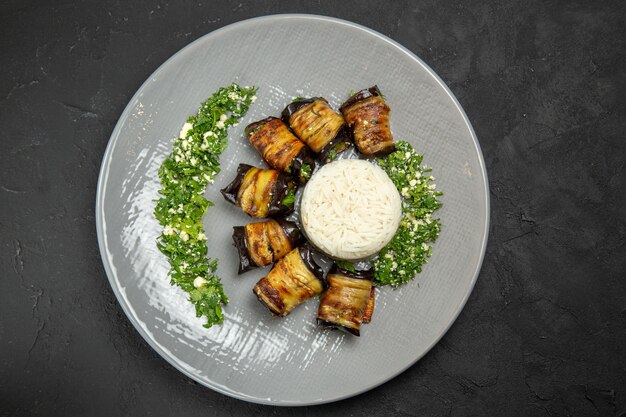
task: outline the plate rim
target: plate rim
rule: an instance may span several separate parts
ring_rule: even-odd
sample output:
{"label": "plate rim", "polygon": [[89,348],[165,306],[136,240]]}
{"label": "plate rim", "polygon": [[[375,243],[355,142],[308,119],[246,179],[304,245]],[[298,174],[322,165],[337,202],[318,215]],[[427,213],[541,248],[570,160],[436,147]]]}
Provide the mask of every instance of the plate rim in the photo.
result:
{"label": "plate rim", "polygon": [[[177,51],[148,76],[129,101],[119,118],[110,136],[102,159],[97,181],[95,215],[96,231],[100,255],[108,280],[118,303],[133,326],[152,349],[177,370],[199,384],[227,396],[258,404],[280,406],[304,406],[325,404],[353,397],[373,389],[395,378],[423,358],[443,337],[456,321],[472,293],[481,270],[486,251],[490,226],[490,205],[489,182],[484,157],[475,132],[464,109],[450,89],[434,70],[414,53],[396,41],[377,31],[357,23],[334,17],[314,14],[287,13],[260,16],[234,22],[205,34],[196,39]],[[111,157],[122,128],[131,114],[135,104],[149,83],[155,78],[177,57],[209,37],[217,35],[265,20],[289,20],[291,19],[320,20],[353,28],[374,36],[398,49],[426,70],[446,93],[462,116],[464,122],[470,133],[483,177],[484,203],[486,208],[484,221],[485,225],[481,239],[480,255],[468,288],[451,319],[439,336],[422,352],[395,373],[372,384],[367,387],[351,393],[329,398],[324,398],[308,401],[280,400],[269,398],[257,398],[230,389],[213,381],[202,380],[178,363],[174,355],[162,348],[141,325],[133,310],[117,284],[117,277],[107,252],[106,234],[103,209],[103,195],[108,177]]]}

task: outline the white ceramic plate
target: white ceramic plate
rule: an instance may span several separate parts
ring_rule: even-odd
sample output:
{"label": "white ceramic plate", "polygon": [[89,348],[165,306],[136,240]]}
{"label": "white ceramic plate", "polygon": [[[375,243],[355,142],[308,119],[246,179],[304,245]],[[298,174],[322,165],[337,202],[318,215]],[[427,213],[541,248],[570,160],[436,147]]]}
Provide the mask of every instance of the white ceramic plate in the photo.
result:
{"label": "white ceramic plate", "polygon": [[[390,39],[367,28],[342,20],[310,15],[277,15],[243,21],[210,33],[187,46],[162,65],[140,88],[124,111],[112,135],[103,159],[98,185],[96,213],[98,237],[104,266],[118,301],[137,330],[160,355],[187,376],[221,393],[253,402],[282,405],[302,405],[324,403],[352,396],[385,382],[416,362],[441,338],[463,308],[478,275],[486,245],[489,214],[488,188],[483,159],[475,136],[463,110],[443,82],[415,55]],[[282,320],[272,317],[252,294],[253,285],[268,269],[237,276],[237,257],[231,242],[232,227],[252,220],[220,197],[219,190],[232,179],[238,162],[261,165],[261,160],[242,135],[246,123],[271,115],[276,116],[296,96],[324,96],[336,107],[348,97],[349,91],[368,87],[377,83],[392,109],[391,124],[396,138],[410,141],[432,167],[438,188],[444,191],[443,208],[438,211],[443,227],[429,263],[414,281],[398,289],[384,288],[379,291],[373,322],[363,327],[361,338],[318,328],[315,322],[317,303],[313,298]],[[206,330],[182,290],[169,285],[167,260],[154,246],[161,229],[152,213],[160,184],[157,173],[183,123],[215,89],[233,82],[259,86],[258,99],[240,125],[230,130],[230,145],[221,160],[223,170],[206,196],[215,203],[205,218],[210,256],[220,258],[218,273],[231,300],[225,310],[225,324]]]}

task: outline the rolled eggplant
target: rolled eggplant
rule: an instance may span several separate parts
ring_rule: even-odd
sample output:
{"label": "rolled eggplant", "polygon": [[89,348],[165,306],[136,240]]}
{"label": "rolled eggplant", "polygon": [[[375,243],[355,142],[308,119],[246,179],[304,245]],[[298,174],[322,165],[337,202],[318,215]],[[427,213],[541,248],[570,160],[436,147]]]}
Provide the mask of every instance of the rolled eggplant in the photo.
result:
{"label": "rolled eggplant", "polygon": [[350,131],[342,115],[333,110],[325,98],[317,97],[295,100],[282,111],[282,119],[290,126],[294,133],[316,153],[320,155],[321,160],[332,160],[334,155],[348,148],[351,142]]}
{"label": "rolled eggplant", "polygon": [[364,156],[382,156],[391,153],[395,148],[392,135],[389,124],[389,116],[390,110],[377,86],[359,91],[348,99],[340,108],[340,110],[352,131],[356,147]]}
{"label": "rolled eggplant", "polygon": [[298,305],[310,298],[321,293],[323,289],[323,269],[312,259],[312,251],[308,244],[293,250],[277,262],[267,276],[258,281],[253,290],[260,302],[264,305],[274,314],[278,316],[286,316]]}
{"label": "rolled eggplant", "polygon": [[370,321],[374,306],[374,288],[372,284],[373,270],[352,272],[343,269],[334,264],[326,279],[328,287],[321,297],[317,318],[318,324],[333,328],[343,329],[356,336],[360,336],[361,324]]}
{"label": "rolled eggplant", "polygon": [[374,311],[375,303],[375,293],[376,287],[372,286],[369,299],[364,312],[363,317],[362,323],[369,323],[371,320]]}
{"label": "rolled eggplant", "polygon": [[291,174],[302,183],[306,182],[310,177],[312,173],[314,160],[307,146],[293,134],[282,120],[274,117],[269,117],[246,126],[245,133],[253,147],[257,150],[268,165],[277,170]]}
{"label": "rolled eggplant", "polygon": [[234,246],[237,248],[239,256],[239,266],[238,273],[241,274],[258,267],[263,267],[275,262],[282,258],[295,248],[303,241],[303,237],[295,223],[281,219],[276,220],[272,219],[266,221],[251,223],[245,226],[237,226],[233,228],[233,236]]}
{"label": "rolled eggplant", "polygon": [[228,186],[220,191],[227,201],[239,207],[246,213],[253,217],[262,218],[274,215],[291,213],[294,209],[296,184],[290,177],[275,170],[258,168],[245,164],[240,164],[235,178]]}

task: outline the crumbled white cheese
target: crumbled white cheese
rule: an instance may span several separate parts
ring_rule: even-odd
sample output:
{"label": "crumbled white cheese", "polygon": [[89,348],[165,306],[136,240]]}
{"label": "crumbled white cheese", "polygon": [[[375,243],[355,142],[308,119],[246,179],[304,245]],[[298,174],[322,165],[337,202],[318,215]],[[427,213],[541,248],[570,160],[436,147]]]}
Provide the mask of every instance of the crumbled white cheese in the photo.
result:
{"label": "crumbled white cheese", "polygon": [[184,139],[186,138],[189,131],[192,130],[193,126],[193,125],[189,123],[185,123],[182,128],[179,135],[180,138]]}
{"label": "crumbled white cheese", "polygon": [[193,284],[195,288],[200,288],[209,282],[205,279],[199,276],[194,279]]}
{"label": "crumbled white cheese", "polygon": [[183,231],[181,231],[179,235],[182,240],[186,242],[187,241],[189,240],[189,234],[187,232]]}
{"label": "crumbled white cheese", "polygon": [[163,233],[163,234],[169,236],[174,234],[175,233],[174,229],[171,225],[168,225],[164,228]]}
{"label": "crumbled white cheese", "polygon": [[207,240],[207,236],[203,233],[199,233],[197,239],[200,240]]}
{"label": "crumbled white cheese", "polygon": [[221,120],[220,120],[216,122],[216,127],[220,129],[224,129],[225,125],[223,121]]}

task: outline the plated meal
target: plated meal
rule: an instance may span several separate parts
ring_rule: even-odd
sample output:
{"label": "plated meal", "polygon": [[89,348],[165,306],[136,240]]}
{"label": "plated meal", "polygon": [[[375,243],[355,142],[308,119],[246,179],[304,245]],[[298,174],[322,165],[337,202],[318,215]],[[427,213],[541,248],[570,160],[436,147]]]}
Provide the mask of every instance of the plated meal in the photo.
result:
{"label": "plated meal", "polygon": [[[220,191],[225,199],[251,217],[264,220],[234,226],[232,238],[239,260],[238,273],[271,266],[267,274],[250,288],[259,301],[275,316],[284,317],[307,300],[318,297],[317,322],[324,327],[340,329],[359,337],[362,324],[370,322],[373,316],[377,289],[385,285],[398,286],[412,279],[431,255],[431,243],[437,239],[441,223],[431,215],[440,205],[430,169],[422,164],[422,158],[408,142],[394,141],[389,121],[390,108],[379,88],[374,86],[351,94],[337,112],[323,97],[297,98],[287,105],[279,117],[270,116],[248,124],[244,131],[250,145],[261,155],[268,167],[239,164],[234,179]],[[227,145],[227,127],[238,124],[256,98],[256,89],[233,84],[219,90],[202,104],[197,114],[189,118],[174,143],[174,148],[159,170],[162,187],[154,214],[164,229],[156,245],[169,258],[171,283],[187,291],[199,317],[205,316],[207,327],[223,322],[222,306],[229,301],[219,278],[215,275],[217,260],[208,258],[202,219],[211,203],[203,196],[219,171],[219,157]]]}
{"label": "plated meal", "polygon": [[[401,45],[375,31],[347,21],[320,16],[280,15],[241,21],[205,35],[176,54],[145,80],[120,116],[103,157],[98,182],[95,217],[100,254],[112,291],[129,322],[152,349],[182,374],[212,390],[247,401],[275,405],[308,405],[326,403],[360,394],[400,374],[431,350],[455,321],[465,305],[477,279],[485,251],[489,227],[489,195],[487,175],[478,140],[465,113],[453,93],[428,65]],[[346,159],[370,163],[390,177],[402,202],[402,216],[393,236],[383,248],[363,261],[344,261],[325,255],[323,247],[302,224],[302,200],[305,192],[332,162]],[[246,135],[245,126],[272,116],[283,121],[292,135],[305,144],[314,162],[308,180],[287,172],[283,178],[293,183],[293,212],[254,218],[224,199],[220,192],[236,177],[239,164],[283,172],[265,163]],[[323,292],[296,306],[286,317],[276,316],[253,292],[256,285],[287,254],[306,245],[323,272]],[[352,95],[350,90],[368,89],[376,83],[384,97],[395,150],[386,155],[365,156],[359,150],[341,107]],[[364,312],[358,338],[346,332],[325,330],[325,315],[334,313],[330,303],[357,293],[362,304],[369,285],[374,286],[374,302],[370,324]],[[260,234],[267,250],[242,254],[233,244],[234,226],[241,242]],[[324,120],[328,133],[317,136],[305,121],[331,111],[341,117]],[[164,186],[159,172],[163,163],[179,177],[167,182],[168,204],[158,203]],[[282,111],[306,107],[305,98],[293,101],[297,95],[316,102],[314,112],[301,112],[286,121]],[[199,106],[222,86],[228,87],[199,112]],[[344,275],[351,269],[371,276],[364,280]],[[238,109],[241,116],[236,122],[227,107]],[[435,244],[431,243],[439,228],[438,217],[443,225]],[[437,176],[437,189],[425,190],[434,184],[430,174]],[[165,257],[155,243],[163,244],[169,252]],[[212,181],[199,189],[205,173]],[[317,53],[302,54],[302,44]],[[160,220],[154,215],[156,206],[162,209]],[[429,197],[440,188],[446,195]],[[239,91],[230,85],[233,80],[242,87]],[[434,212],[436,199],[444,204]],[[360,309],[356,300],[348,304]]]}

